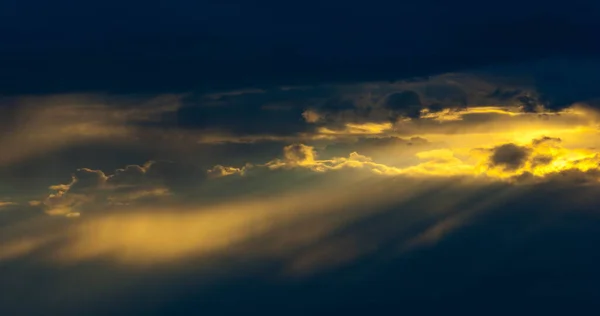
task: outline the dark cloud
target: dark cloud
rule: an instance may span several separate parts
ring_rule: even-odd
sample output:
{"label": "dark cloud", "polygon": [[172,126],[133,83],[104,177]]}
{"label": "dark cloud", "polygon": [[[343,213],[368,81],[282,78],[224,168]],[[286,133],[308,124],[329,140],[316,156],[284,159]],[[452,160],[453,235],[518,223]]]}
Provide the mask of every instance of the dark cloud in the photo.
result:
{"label": "dark cloud", "polygon": [[537,99],[530,96],[521,96],[517,98],[518,101],[521,105],[524,112],[532,113],[533,112],[537,112],[539,106],[542,105]]}
{"label": "dark cloud", "polygon": [[592,169],[585,171],[580,170],[576,169],[570,169],[558,172],[550,177],[548,182],[552,185],[560,185],[559,188],[565,189],[565,187],[576,186],[579,184],[596,185],[600,176],[600,169]]}
{"label": "dark cloud", "polygon": [[432,84],[430,85],[426,85],[424,89],[424,94],[428,97],[434,99],[438,102],[442,103],[445,107],[450,108],[461,108],[467,106],[469,102],[467,93],[462,89],[456,85],[448,84],[440,85],[442,84]]}
{"label": "dark cloud", "polygon": [[72,193],[83,193],[87,191],[101,188],[106,182],[107,178],[105,174],[100,170],[92,170],[87,168],[83,168],[75,171],[73,175],[74,183],[70,185],[69,191]]}
{"label": "dark cloud", "polygon": [[354,100],[349,99],[345,99],[338,97],[334,98],[330,98],[318,106],[318,108],[326,113],[331,112],[335,113],[338,112],[350,110],[355,110],[356,106]]}
{"label": "dark cloud", "polygon": [[107,178],[107,183],[111,185],[135,185],[141,183],[146,173],[146,168],[138,165],[128,165],[123,169],[119,169],[115,170],[114,174]]}
{"label": "dark cloud", "polygon": [[501,166],[507,169],[511,170],[515,170],[524,165],[528,158],[530,154],[530,149],[526,147],[513,144],[509,143],[498,146],[492,149],[492,154],[490,158],[490,163],[494,166]]}
{"label": "dark cloud", "polygon": [[417,118],[420,116],[420,112],[422,108],[422,104],[421,99],[418,93],[414,91],[402,91],[389,95],[386,100],[385,104],[385,108],[393,111],[392,118],[394,118],[398,115],[402,115],[406,116],[410,118]]}
{"label": "dark cloud", "polygon": [[51,215],[68,215],[83,213],[92,210],[101,210],[116,205],[150,201],[174,194],[178,194],[183,196],[195,194],[194,190],[198,188],[207,177],[207,171],[196,166],[168,161],[150,161],[143,165],[129,165],[122,169],[118,169],[107,175],[103,171],[84,168],[76,170],[72,175],[71,183],[55,184],[50,187],[51,193],[39,203],[33,202],[43,208],[45,212]]}
{"label": "dark cloud", "polygon": [[559,143],[563,140],[560,139],[562,138],[554,137],[543,136],[543,137],[535,139],[532,142],[533,145],[536,146],[546,143]]}
{"label": "dark cloud", "polygon": [[193,94],[183,99],[180,107],[170,120],[163,120],[158,126],[188,129],[225,131],[238,135],[289,135],[310,131],[312,126],[307,124],[302,115],[307,108],[318,108],[325,112],[335,112],[355,108],[351,100],[340,99],[338,90],[334,87],[326,87],[312,86],[307,88],[277,88],[260,91],[241,91],[237,93],[209,94]]}
{"label": "dark cloud", "polygon": [[[546,190],[549,190],[556,194],[563,191],[588,189],[591,188],[597,189],[598,179],[600,179],[600,169],[592,169],[585,171],[573,168],[555,172],[545,175],[543,179],[535,176],[529,172],[525,172],[519,175],[514,177],[515,183],[533,185]],[[534,164],[536,161],[534,158]]]}
{"label": "dark cloud", "polygon": [[191,189],[200,182],[206,178],[206,170],[192,164],[169,161],[154,161],[147,164],[146,179],[163,185],[176,192],[186,192]]}
{"label": "dark cloud", "polygon": [[427,108],[429,111],[434,113],[442,111],[445,108],[443,104],[439,103],[433,103],[429,105],[428,104]]}
{"label": "dark cloud", "polygon": [[597,60],[581,59],[576,60],[562,60],[555,63],[551,66],[547,66],[543,64],[539,65],[534,71],[534,75],[536,82],[536,87],[540,95],[543,102],[547,108],[558,110],[568,107],[577,102],[582,102],[597,101],[600,97],[600,93],[596,83],[600,81],[600,64]]}
{"label": "dark cloud", "polygon": [[539,155],[532,158],[532,166],[535,167],[541,165],[546,165],[552,162],[554,159],[552,156],[548,155]]}
{"label": "dark cloud", "polygon": [[512,90],[504,90],[500,88],[496,88],[492,93],[488,94],[488,97],[504,101],[512,99],[522,93],[522,91],[518,89]]}
{"label": "dark cloud", "polygon": [[302,109],[265,109],[260,105],[248,105],[236,107],[228,106],[185,106],[180,109],[177,114],[177,126],[181,128],[193,128],[209,130],[218,130],[234,132],[237,135],[260,134],[289,135],[306,130],[306,125],[302,117]]}
{"label": "dark cloud", "polygon": [[524,111],[531,112],[537,112],[539,106],[543,106],[546,110],[559,111],[579,102],[597,105],[596,101],[600,98],[597,87],[600,65],[597,58],[588,58],[584,56],[570,58],[566,57],[558,58],[549,58],[523,63],[507,65],[502,70],[499,66],[489,68],[490,72],[517,83],[527,80],[531,83],[533,93],[522,93],[516,96],[516,100],[523,106]]}

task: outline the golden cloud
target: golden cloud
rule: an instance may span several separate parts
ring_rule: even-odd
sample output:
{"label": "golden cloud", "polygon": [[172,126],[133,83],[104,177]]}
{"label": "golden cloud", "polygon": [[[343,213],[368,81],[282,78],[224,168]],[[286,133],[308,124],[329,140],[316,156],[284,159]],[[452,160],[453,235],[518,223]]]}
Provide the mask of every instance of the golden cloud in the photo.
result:
{"label": "golden cloud", "polygon": [[[450,148],[421,151],[415,155],[420,161],[415,164],[402,166],[392,166],[377,162],[371,158],[354,151],[348,157],[336,157],[329,159],[318,159],[316,148],[303,144],[295,144],[284,147],[283,154],[283,159],[275,159],[264,164],[257,164],[256,167],[266,167],[270,169],[283,169],[302,168],[318,172],[323,172],[350,168],[371,170],[375,174],[391,176],[405,175],[418,177],[423,176],[436,176],[440,177],[459,176],[485,177],[491,179],[507,180],[511,181],[520,175],[529,174],[539,178],[571,170],[577,170],[583,172],[600,169],[600,157],[595,150],[584,148],[570,148],[562,146],[562,139],[545,136],[538,138],[531,139],[524,143],[516,142],[502,143],[490,146],[470,148]],[[232,170],[238,170],[233,167],[228,167]]]}

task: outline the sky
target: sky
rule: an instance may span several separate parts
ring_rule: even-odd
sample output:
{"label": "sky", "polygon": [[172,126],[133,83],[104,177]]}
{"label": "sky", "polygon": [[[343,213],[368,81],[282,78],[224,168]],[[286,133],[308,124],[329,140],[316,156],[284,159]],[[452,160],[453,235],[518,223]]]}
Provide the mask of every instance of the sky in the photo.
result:
{"label": "sky", "polygon": [[241,315],[354,315],[389,313],[438,314],[456,311],[524,313],[536,304],[536,312],[563,313],[547,302],[571,302],[570,313],[590,307],[600,294],[597,244],[600,240],[600,86],[599,4],[589,1],[540,3],[509,0],[497,5],[475,1],[365,2],[343,1],[288,3],[269,1],[169,1],[76,3],[25,0],[0,2],[0,232],[0,315]]}

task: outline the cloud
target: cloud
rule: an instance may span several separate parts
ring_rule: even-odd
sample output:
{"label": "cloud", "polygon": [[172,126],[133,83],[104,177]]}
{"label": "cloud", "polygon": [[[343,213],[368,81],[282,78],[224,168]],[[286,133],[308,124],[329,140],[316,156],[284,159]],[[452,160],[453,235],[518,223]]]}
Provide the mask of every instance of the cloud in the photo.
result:
{"label": "cloud", "polygon": [[419,94],[413,91],[401,91],[393,94],[387,97],[385,105],[387,109],[394,111],[394,113],[402,113],[402,115],[411,118],[417,118],[419,117],[422,105]]}
{"label": "cloud", "polygon": [[488,93],[488,97],[497,99],[502,100],[510,100],[519,95],[522,91],[518,89],[512,90],[505,90],[500,88],[498,88],[489,94]]}
{"label": "cloud", "polygon": [[53,192],[40,201],[31,201],[30,205],[42,207],[48,215],[63,215],[69,217],[75,217],[87,211],[100,210],[104,208],[108,208],[112,205],[128,205],[132,203],[141,203],[167,197],[184,187],[196,185],[205,179],[205,175],[187,166],[167,161],[150,161],[143,165],[129,165],[122,169],[117,169],[113,174],[107,175],[101,170],[93,170],[86,168],[79,169],[73,174],[71,183],[53,185],[49,189]]}
{"label": "cloud", "polygon": [[490,161],[493,166],[502,166],[507,169],[512,170],[518,169],[523,166],[527,159],[529,155],[529,148],[520,146],[513,144],[504,144],[499,146],[492,149],[492,155]]}
{"label": "cloud", "polygon": [[285,161],[291,164],[300,166],[305,165],[310,165],[315,163],[316,154],[313,147],[308,146],[302,144],[295,144],[284,147],[283,152]]}
{"label": "cloud", "polygon": [[[450,83],[445,84],[431,84],[424,87],[424,94],[428,97],[435,101],[434,102],[442,104],[449,108],[461,108],[465,107],[469,105],[469,101],[467,92],[463,90],[460,86]],[[488,95],[492,98],[498,97],[492,93],[493,94]]]}
{"label": "cloud", "polygon": [[[560,146],[562,141],[558,138],[545,136],[533,139],[524,144],[506,143],[484,148],[471,148],[456,150],[446,148],[440,149],[419,150],[412,152],[418,160],[404,158],[404,165],[390,165],[375,160],[371,157],[363,155],[357,152],[352,152],[347,156],[333,156],[327,159],[319,159],[316,148],[303,144],[292,144],[283,148],[283,159],[277,158],[263,164],[247,164],[248,168],[256,170],[268,169],[273,170],[306,169],[321,173],[326,172],[352,169],[369,171],[377,175],[394,176],[427,177],[448,177],[461,176],[479,178],[483,177],[491,180],[504,181],[522,181],[530,176],[539,181],[545,181],[559,174],[568,173],[572,170],[579,171],[592,175],[595,170],[600,170],[599,153],[586,149],[568,149]],[[241,174],[241,168],[219,166],[219,169],[236,170],[230,174]]]}
{"label": "cloud", "polygon": [[108,178],[102,171],[98,170],[92,170],[87,168],[83,168],[75,171],[73,175],[73,182],[69,185],[68,190],[72,193],[84,193],[87,191],[101,189],[106,183]]}
{"label": "cloud", "polygon": [[[0,158],[0,163],[5,165],[19,163],[57,150],[83,146],[96,146],[100,141],[107,146],[137,146],[155,155],[168,156],[170,151],[189,152],[199,144],[210,146],[259,143],[310,143],[325,139],[351,141],[366,136],[411,138],[431,133],[462,133],[476,129],[493,131],[502,122],[513,125],[521,124],[533,118],[521,108],[520,97],[540,98],[533,84],[512,83],[488,71],[458,73],[433,76],[423,79],[395,83],[383,82],[353,83],[284,88],[273,87],[259,90],[220,92],[190,92],[186,94],[154,96],[72,95],[3,98],[0,103],[4,119],[18,128],[11,135],[0,138],[0,147],[13,148]],[[549,109],[564,116],[560,118],[552,117],[553,122],[569,119],[564,107],[558,110]],[[536,114],[550,115],[541,102]]]}
{"label": "cloud", "polygon": [[122,169],[118,169],[110,176],[106,178],[106,182],[110,184],[119,186],[120,185],[137,185],[141,183],[144,179],[146,172],[154,162],[151,162],[146,165],[142,166],[136,165],[129,165]]}
{"label": "cloud", "polygon": [[305,110],[302,114],[303,119],[304,118],[307,123],[317,123],[320,119],[321,121],[321,115],[318,113],[310,109],[307,110]]}
{"label": "cloud", "polygon": [[143,98],[80,94],[82,95],[73,95],[24,96],[8,98],[0,98],[0,110],[5,114],[11,108],[9,115],[2,117],[3,125],[11,131],[0,135],[0,147],[7,148],[0,157],[0,166],[5,166],[61,149],[79,145],[110,142],[115,145],[135,142],[140,135],[139,124],[145,124],[163,119],[166,113],[172,113],[179,105],[179,96],[157,96]]}
{"label": "cloud", "polygon": [[[243,175],[247,167],[238,168],[219,165],[217,165],[207,171],[209,177],[221,177],[233,175],[237,174],[242,175]],[[253,166],[249,165],[248,167],[249,169]]]}
{"label": "cloud", "polygon": [[[0,257],[2,288],[12,289],[0,299],[0,314],[37,314],[9,310],[16,304],[54,314],[96,314],[93,307],[130,314],[206,309],[204,313],[226,314],[225,308],[243,308],[267,298],[292,307],[301,297],[307,308],[331,309],[341,313],[367,301],[387,303],[403,298],[448,297],[453,295],[557,293],[592,293],[587,280],[595,280],[597,263],[589,254],[598,243],[596,214],[600,166],[598,132],[598,64],[590,61],[565,62],[554,60],[531,64],[504,64],[462,73],[437,74],[498,60],[497,56],[521,56],[581,49],[582,37],[592,39],[590,27],[554,28],[544,19],[509,28],[511,21],[494,26],[494,17],[473,15],[471,11],[458,14],[494,27],[436,29],[405,35],[401,44],[384,36],[366,36],[364,30],[404,29],[419,22],[410,12],[430,12],[426,5],[405,4],[401,20],[395,10],[351,5],[348,13],[367,11],[374,14],[348,38],[325,26],[339,6],[333,5],[307,24],[286,14],[282,28],[269,28],[250,5],[250,15],[237,17],[259,37],[197,35],[167,36],[139,41],[140,31],[123,31],[115,43],[99,43],[116,54],[99,54],[94,40],[62,55],[43,53],[45,42],[60,46],[66,42],[32,40],[36,54],[23,53],[16,35],[7,39],[0,90],[4,92],[91,91],[150,92],[148,96],[98,94],[0,98]],[[280,45],[266,45],[275,33],[297,36],[299,32],[314,45],[299,45],[288,39],[281,56]],[[186,17],[215,10],[203,4],[203,10],[182,10],[177,25],[190,26]],[[540,39],[535,29],[567,29],[559,37]],[[386,80],[414,73],[433,75],[404,81]],[[500,6],[496,19],[505,19],[515,5]],[[433,24],[467,20],[449,13]],[[91,15],[76,21],[60,21],[85,29]],[[546,15],[551,9],[527,5],[526,11]],[[219,13],[234,14],[238,7],[218,4]],[[551,282],[530,271],[561,275]],[[182,95],[151,95],[182,90]],[[27,282],[32,275],[45,282]],[[366,39],[385,48],[361,43]]]}
{"label": "cloud", "polygon": [[600,67],[598,60],[581,58],[571,60],[563,59],[558,61],[546,60],[530,64],[528,70],[534,78],[536,85],[536,89],[540,96],[540,102],[547,108],[554,110],[560,110],[580,102],[596,102],[600,97],[595,83],[600,79],[597,71]]}

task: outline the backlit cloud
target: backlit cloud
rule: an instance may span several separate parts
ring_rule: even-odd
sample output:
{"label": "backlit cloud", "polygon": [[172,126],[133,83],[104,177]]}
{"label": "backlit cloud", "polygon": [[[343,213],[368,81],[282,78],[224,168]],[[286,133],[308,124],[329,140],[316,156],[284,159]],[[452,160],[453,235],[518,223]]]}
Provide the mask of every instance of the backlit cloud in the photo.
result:
{"label": "backlit cloud", "polygon": [[120,205],[170,196],[171,190],[178,187],[173,182],[173,178],[184,181],[178,168],[171,166],[175,163],[163,161],[151,161],[143,165],[129,165],[122,169],[117,169],[113,174],[105,175],[103,171],[84,168],[74,171],[71,183],[53,185],[48,189],[52,192],[40,201],[31,201],[30,204],[34,206],[41,206],[48,215],[63,215],[69,217],[76,217],[84,210],[92,210],[106,208],[112,205]]}
{"label": "backlit cloud", "polygon": [[[402,166],[393,166],[380,163],[357,152],[352,152],[346,157],[334,157],[330,159],[318,159],[318,152],[313,147],[302,144],[295,144],[284,147],[282,160],[278,158],[263,164],[254,164],[254,168],[279,169],[301,168],[319,172],[323,172],[346,169],[365,169],[379,175],[396,176],[434,176],[438,177],[469,176],[512,181],[525,174],[530,174],[536,177],[543,178],[549,175],[576,170],[583,172],[600,170],[600,160],[598,152],[584,148],[568,149],[561,146],[561,139],[550,137],[541,137],[524,144],[506,143],[484,148],[435,149],[416,152],[415,156],[419,159],[416,163]],[[242,169],[229,166],[227,170],[240,170]],[[226,169],[222,165],[215,168]]]}
{"label": "backlit cloud", "polygon": [[[130,290],[145,294],[195,293],[189,301],[202,305],[201,298],[233,295],[241,300],[254,301],[238,280],[250,285],[255,294],[273,297],[264,287],[284,293],[289,285],[337,285],[339,275],[352,275],[362,282],[377,274],[392,293],[430,293],[486,283],[496,284],[510,268],[542,251],[545,256],[513,275],[525,278],[533,267],[543,267],[572,253],[556,248],[587,244],[593,250],[600,184],[600,116],[592,92],[575,98],[544,80],[498,75],[488,69],[470,73],[454,73],[402,81],[348,83],[218,91],[192,91],[182,95],[134,96],[84,95],[0,98],[1,130],[0,142],[0,266],[8,272],[0,277],[12,290],[0,305],[39,297],[50,302],[86,302],[90,300],[129,299]],[[84,277],[86,284],[80,293],[68,285]],[[20,283],[37,273],[47,282]],[[527,244],[527,258],[511,251]]]}

